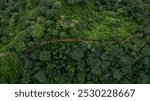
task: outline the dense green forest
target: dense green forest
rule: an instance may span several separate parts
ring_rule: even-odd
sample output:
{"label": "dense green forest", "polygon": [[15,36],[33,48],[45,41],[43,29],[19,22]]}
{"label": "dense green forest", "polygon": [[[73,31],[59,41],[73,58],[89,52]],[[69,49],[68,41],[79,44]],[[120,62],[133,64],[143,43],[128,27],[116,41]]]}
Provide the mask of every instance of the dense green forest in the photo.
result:
{"label": "dense green forest", "polygon": [[112,84],[121,83],[150,83],[150,0],[0,0],[0,83],[57,83],[55,84],[64,83],[80,83],[95,84],[114,83]]}

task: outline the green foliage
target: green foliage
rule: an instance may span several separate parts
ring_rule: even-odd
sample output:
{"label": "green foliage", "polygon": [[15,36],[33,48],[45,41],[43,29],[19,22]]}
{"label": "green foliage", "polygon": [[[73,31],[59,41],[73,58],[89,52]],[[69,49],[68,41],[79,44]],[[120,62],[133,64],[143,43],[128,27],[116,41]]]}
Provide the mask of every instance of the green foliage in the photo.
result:
{"label": "green foliage", "polygon": [[100,71],[100,60],[96,58],[94,58],[91,56],[90,55],[87,59],[87,63],[91,68],[91,72],[98,75]]}
{"label": "green foliage", "polygon": [[84,55],[83,56],[83,52],[81,48],[78,48],[74,50],[71,52],[71,55],[72,59],[79,61],[81,61],[81,59],[82,59]]}
{"label": "green foliage", "polygon": [[122,76],[122,74],[120,70],[118,69],[113,69],[113,77],[118,80],[120,80]]}
{"label": "green foliage", "polygon": [[[0,83],[91,83],[138,83],[150,83],[150,36],[149,3],[145,0],[7,0],[1,0],[0,7]],[[10,53],[12,54],[5,54]]]}
{"label": "green foliage", "polygon": [[62,39],[67,37],[66,33],[65,32],[61,32],[60,34],[60,38],[62,38]]}
{"label": "green foliage", "polygon": [[31,26],[31,32],[30,32],[33,38],[41,38],[43,35],[44,30],[42,26],[43,25],[38,24],[34,24],[36,25]]}
{"label": "green foliage", "polygon": [[36,80],[37,79],[39,82],[44,83],[46,80],[45,71],[39,70],[41,71],[37,72],[34,76]]}
{"label": "green foliage", "polygon": [[39,55],[39,59],[42,61],[46,61],[50,59],[50,52],[48,51],[41,51]]}
{"label": "green foliage", "polygon": [[15,47],[15,50],[18,52],[22,52],[26,50],[26,44],[23,42],[21,41],[17,43]]}
{"label": "green foliage", "polygon": [[70,4],[74,4],[85,3],[88,1],[86,0],[67,0],[67,3]]}
{"label": "green foliage", "polygon": [[0,57],[0,83],[21,83],[22,76],[23,70],[23,66],[21,65],[21,61],[17,58],[18,57],[14,55],[12,56],[9,57],[9,56]]}

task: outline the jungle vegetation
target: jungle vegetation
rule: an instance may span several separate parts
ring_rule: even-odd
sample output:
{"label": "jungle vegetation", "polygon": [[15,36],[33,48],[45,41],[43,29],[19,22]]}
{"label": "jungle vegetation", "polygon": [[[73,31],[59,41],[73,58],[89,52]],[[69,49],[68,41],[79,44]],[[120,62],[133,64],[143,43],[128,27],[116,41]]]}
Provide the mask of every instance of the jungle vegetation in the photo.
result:
{"label": "jungle vegetation", "polygon": [[136,83],[150,83],[150,0],[0,0],[0,83],[25,83],[29,84],[38,83],[44,83],[57,84],[62,83],[97,84],[114,83],[112,84],[121,83],[131,84]]}

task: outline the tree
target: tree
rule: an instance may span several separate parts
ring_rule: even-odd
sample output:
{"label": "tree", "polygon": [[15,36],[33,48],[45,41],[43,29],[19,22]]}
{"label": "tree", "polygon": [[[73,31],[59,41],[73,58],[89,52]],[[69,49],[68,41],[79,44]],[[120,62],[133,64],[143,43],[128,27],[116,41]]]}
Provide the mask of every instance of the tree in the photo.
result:
{"label": "tree", "polygon": [[82,59],[84,55],[82,49],[81,48],[77,48],[75,49],[71,52],[71,56],[73,60],[80,61],[82,60],[80,59]]}

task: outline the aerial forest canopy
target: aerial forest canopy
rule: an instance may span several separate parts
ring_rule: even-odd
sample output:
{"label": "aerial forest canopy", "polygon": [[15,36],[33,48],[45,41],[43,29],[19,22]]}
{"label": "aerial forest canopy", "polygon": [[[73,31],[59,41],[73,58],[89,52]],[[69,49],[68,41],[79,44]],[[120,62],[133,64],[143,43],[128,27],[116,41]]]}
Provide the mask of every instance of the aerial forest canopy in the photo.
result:
{"label": "aerial forest canopy", "polygon": [[150,0],[0,0],[0,83],[74,83],[93,84],[102,83],[100,84],[109,83],[150,83]]}

